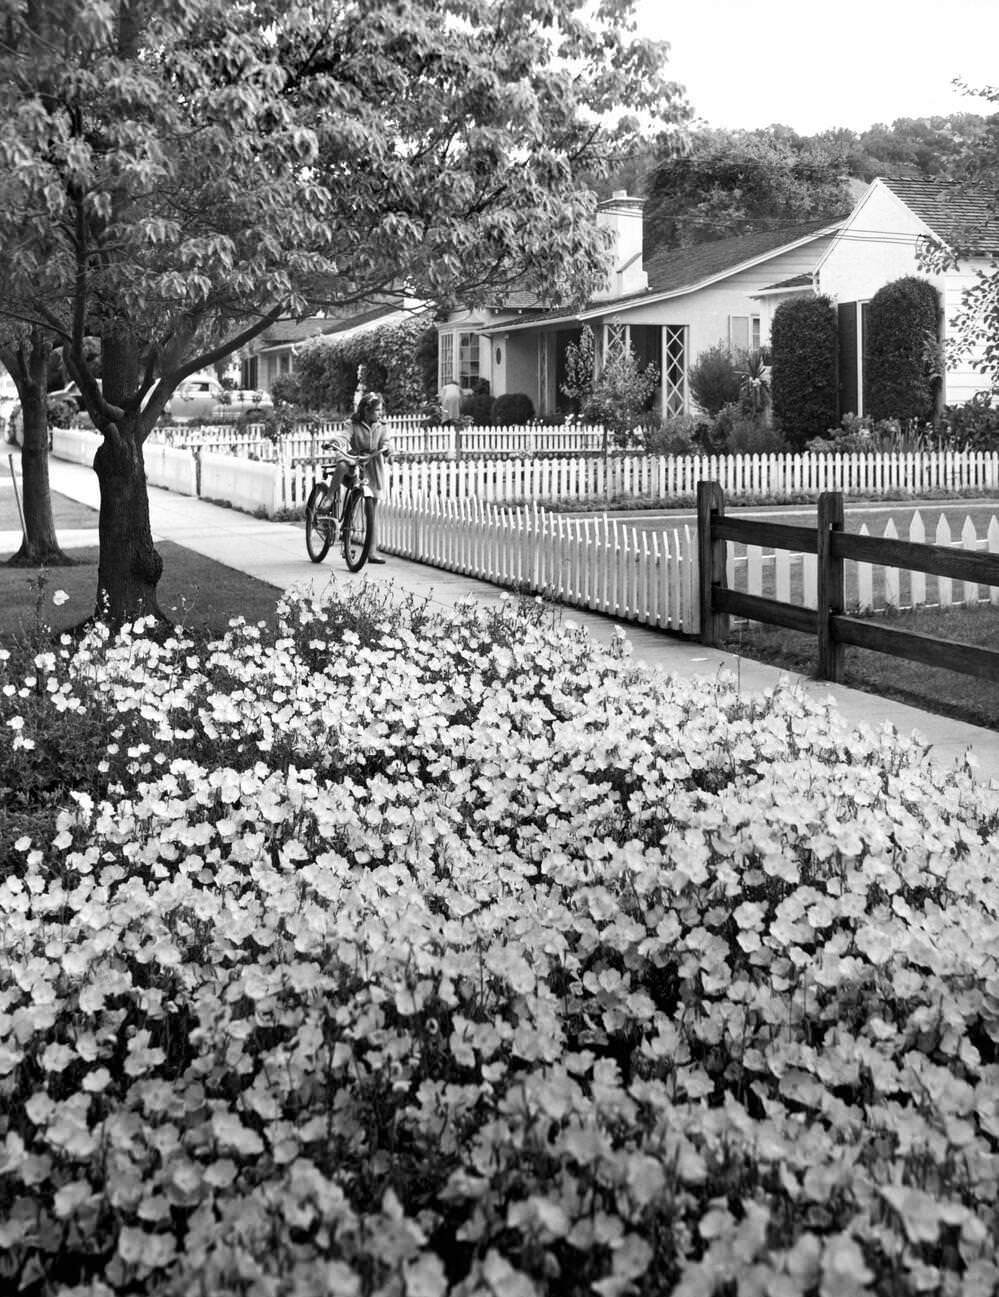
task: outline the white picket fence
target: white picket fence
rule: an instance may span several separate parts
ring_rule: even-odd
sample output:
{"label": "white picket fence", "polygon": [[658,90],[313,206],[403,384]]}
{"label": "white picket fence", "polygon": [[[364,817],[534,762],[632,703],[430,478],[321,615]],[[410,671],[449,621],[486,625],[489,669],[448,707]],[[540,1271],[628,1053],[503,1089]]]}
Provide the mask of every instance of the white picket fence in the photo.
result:
{"label": "white picket fence", "polygon": [[[640,523],[593,514],[574,519],[546,510],[536,501],[518,506],[487,499],[472,489],[458,471],[472,465],[453,465],[452,493],[405,494],[397,487],[380,505],[381,537],[385,550],[419,561],[634,622],[695,635],[699,628],[696,536],[691,527],[646,531]],[[273,514],[283,506],[279,488],[288,484],[268,464],[205,452],[198,467],[188,452],[151,443],[144,448],[148,483],[192,495],[229,500],[240,508]],[[851,607],[882,609],[999,601],[999,589],[847,561],[847,594]],[[816,608],[815,556],[729,546],[728,579],[732,588]],[[931,532],[917,512],[906,539],[999,553],[999,518],[993,515],[981,536],[970,518],[954,533],[942,512]],[[99,437],[85,430],[54,430],[53,452],[64,459],[91,464]],[[493,463],[497,476],[488,485],[514,490],[506,476],[509,461]],[[971,468],[951,460],[930,469],[959,477]],[[723,460],[704,461],[699,472],[708,479]],[[980,457],[968,457],[973,468],[995,471]],[[576,479],[567,476],[561,484],[568,488]],[[896,536],[891,522],[883,534]]]}
{"label": "white picket fence", "polygon": [[[454,459],[462,455],[509,454],[531,455],[546,453],[570,454],[600,451],[603,446],[603,429],[596,426],[535,426],[485,427],[423,426],[417,417],[398,416],[386,419],[394,451],[407,455],[435,454]],[[310,427],[299,427],[275,440],[265,437],[259,424],[240,429],[225,426],[167,427],[155,430],[153,439],[174,447],[185,447],[289,464],[301,459],[315,460],[322,457],[322,442],[332,437],[348,435],[349,427],[344,421],[325,421]]]}
{"label": "white picket fence", "polygon": [[509,508],[475,499],[424,498],[414,501],[384,500],[379,507],[379,544],[383,550],[427,564],[628,621],[695,635],[698,622],[696,535],[689,526],[666,532],[650,532],[602,515],[575,520],[534,505]]}
{"label": "white picket fence", "polygon": [[[921,607],[973,606],[988,603],[999,606],[999,587],[988,587],[891,567],[848,560],[844,563],[847,608],[868,611],[900,610]],[[726,562],[727,582],[732,589],[810,608],[817,608],[817,556],[784,550],[769,551],[753,545],[736,546],[729,543]],[[999,554],[999,518],[994,515],[980,532],[969,515],[955,532],[942,512],[934,528],[929,530],[919,510],[902,538],[918,544],[932,544]],[[900,539],[894,520],[889,519],[880,535],[886,539]],[[866,524],[861,525],[859,534],[872,535]]]}

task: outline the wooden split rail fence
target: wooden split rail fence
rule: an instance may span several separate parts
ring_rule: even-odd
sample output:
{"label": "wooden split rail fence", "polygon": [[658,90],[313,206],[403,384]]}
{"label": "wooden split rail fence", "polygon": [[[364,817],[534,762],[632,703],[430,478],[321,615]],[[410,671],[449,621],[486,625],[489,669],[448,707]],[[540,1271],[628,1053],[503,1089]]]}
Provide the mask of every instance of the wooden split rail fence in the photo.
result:
{"label": "wooden split rail fence", "polygon": [[[843,680],[843,649],[849,644],[999,682],[999,651],[892,627],[881,620],[846,612],[844,562],[875,564],[978,586],[999,587],[999,554],[845,532],[842,493],[829,491],[819,496],[816,528],[725,516],[725,496],[718,482],[701,482],[698,491],[699,624],[702,642],[713,645],[728,637],[730,615],[800,631],[817,637],[818,676],[834,682]],[[728,542],[815,555],[815,608],[728,587]]]}

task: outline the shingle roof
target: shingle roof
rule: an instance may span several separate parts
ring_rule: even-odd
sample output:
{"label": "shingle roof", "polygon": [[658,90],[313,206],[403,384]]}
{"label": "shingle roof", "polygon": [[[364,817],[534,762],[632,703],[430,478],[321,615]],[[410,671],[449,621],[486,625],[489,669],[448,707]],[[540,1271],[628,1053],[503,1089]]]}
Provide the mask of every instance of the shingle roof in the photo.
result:
{"label": "shingle roof", "polygon": [[811,287],[813,281],[813,277],[811,273],[802,273],[766,286],[762,291],[769,292],[778,290]]}
{"label": "shingle roof", "polygon": [[646,263],[650,292],[672,292],[684,288],[691,288],[726,271],[831,228],[839,223],[823,219],[788,227],[721,239],[684,249],[668,249],[657,252]]}
{"label": "shingle roof", "polygon": [[987,252],[999,251],[999,215],[996,211],[995,200],[984,191],[955,182],[931,181],[918,179],[881,177],[881,182],[945,242],[959,248]]}
{"label": "shingle roof", "polygon": [[841,223],[824,219],[773,230],[726,238],[684,249],[663,249],[644,261],[650,286],[644,292],[624,298],[592,301],[578,313],[565,308],[550,310],[519,310],[515,319],[497,320],[491,331],[543,322],[551,323],[562,319],[576,321],[582,315],[610,311],[620,306],[631,306],[653,295],[693,290],[705,282],[733,271],[743,265],[826,231],[834,232]]}
{"label": "shingle roof", "polygon": [[255,340],[254,349],[258,351],[275,347],[292,345],[311,338],[345,331],[392,314],[398,309],[396,305],[386,304],[361,311],[345,312],[329,317],[312,316],[302,320],[286,319],[277,321],[267,329]]}

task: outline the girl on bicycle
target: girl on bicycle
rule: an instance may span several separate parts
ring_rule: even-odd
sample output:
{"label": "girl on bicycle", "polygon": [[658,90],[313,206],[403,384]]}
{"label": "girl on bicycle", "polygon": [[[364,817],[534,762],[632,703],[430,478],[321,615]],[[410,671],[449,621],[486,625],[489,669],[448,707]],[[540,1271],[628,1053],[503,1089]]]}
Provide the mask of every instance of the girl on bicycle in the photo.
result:
{"label": "girl on bicycle", "polygon": [[[358,456],[374,456],[367,462],[366,479],[372,497],[371,544],[368,562],[378,564],[386,562],[378,552],[377,504],[385,485],[385,463],[392,450],[388,437],[388,431],[383,421],[385,410],[383,397],[378,392],[366,391],[359,399],[350,426],[349,453]],[[352,469],[349,461],[340,461],[334,472],[332,486],[338,497],[344,481]]]}

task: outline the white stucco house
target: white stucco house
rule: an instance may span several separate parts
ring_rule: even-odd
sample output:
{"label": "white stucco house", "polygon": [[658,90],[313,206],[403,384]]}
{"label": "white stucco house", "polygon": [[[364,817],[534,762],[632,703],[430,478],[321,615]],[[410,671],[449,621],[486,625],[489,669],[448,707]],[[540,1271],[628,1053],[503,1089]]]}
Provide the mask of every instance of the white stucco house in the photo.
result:
{"label": "white stucco house", "polygon": [[[913,179],[875,178],[818,259],[813,277],[812,290],[830,297],[836,306],[839,323],[839,403],[841,412],[865,413],[864,348],[867,304],[881,287],[904,276],[917,276],[932,283],[940,295],[940,339],[945,342],[961,303],[962,292],[975,281],[976,272],[989,267],[992,255],[999,253],[999,220],[985,197],[955,183]],[[946,368],[941,395],[942,404],[962,404],[990,386],[986,378],[973,368],[973,356]],[[972,247],[975,253],[962,258],[956,268],[934,273],[925,268],[918,253],[927,240],[936,240],[951,248]]]}
{"label": "white stucco house", "polygon": [[453,380],[470,389],[476,379],[486,379],[494,396],[517,391],[527,393],[539,414],[553,414],[566,404],[561,394],[566,344],[577,339],[584,323],[593,330],[600,355],[629,342],[642,363],[655,363],[662,378],[657,406],[669,415],[689,412],[688,374],[691,364],[704,351],[721,343],[743,351],[767,343],[773,311],[792,292],[813,291],[810,278],[818,260],[831,244],[839,224],[823,220],[644,256],[642,200],[619,191],[599,206],[598,219],[614,235],[612,267],[604,291],[579,311],[503,307],[460,310],[439,323],[439,384]]}

